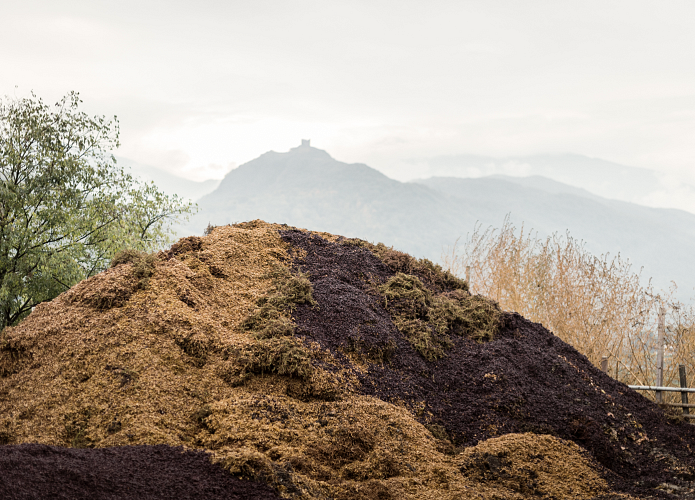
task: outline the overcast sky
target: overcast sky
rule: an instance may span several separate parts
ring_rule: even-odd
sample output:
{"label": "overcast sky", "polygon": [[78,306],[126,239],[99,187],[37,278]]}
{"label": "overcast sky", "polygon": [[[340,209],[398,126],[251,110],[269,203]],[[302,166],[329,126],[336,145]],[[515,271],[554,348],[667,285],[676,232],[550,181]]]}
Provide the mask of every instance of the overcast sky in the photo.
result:
{"label": "overcast sky", "polygon": [[466,153],[495,156],[572,152],[669,173],[695,184],[695,1],[493,1],[327,1],[148,1],[24,1],[3,2],[0,20],[0,95],[25,96],[32,90],[51,103],[70,90],[79,90],[88,112],[119,116],[122,133],[119,155],[198,180],[223,176],[228,169],[270,150],[285,151],[306,137],[341,161],[366,163],[397,179],[418,177],[414,159]]}

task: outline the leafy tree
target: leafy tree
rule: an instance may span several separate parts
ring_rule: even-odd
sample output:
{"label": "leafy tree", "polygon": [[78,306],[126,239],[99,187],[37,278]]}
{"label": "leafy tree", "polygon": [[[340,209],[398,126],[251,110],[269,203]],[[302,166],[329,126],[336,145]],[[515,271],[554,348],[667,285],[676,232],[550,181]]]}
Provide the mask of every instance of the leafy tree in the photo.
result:
{"label": "leafy tree", "polygon": [[78,93],[71,92],[51,108],[33,94],[30,98],[0,100],[0,332],[6,326],[15,324],[28,314],[35,305],[53,298],[81,280],[104,270],[117,250],[128,247],[149,252],[162,247],[172,236],[170,225],[175,220],[188,217],[194,206],[175,195],[167,196],[151,183],[141,183],[119,167],[110,151],[119,146],[119,127],[117,117],[108,120],[103,116],[90,116],[79,110],[80,101]]}

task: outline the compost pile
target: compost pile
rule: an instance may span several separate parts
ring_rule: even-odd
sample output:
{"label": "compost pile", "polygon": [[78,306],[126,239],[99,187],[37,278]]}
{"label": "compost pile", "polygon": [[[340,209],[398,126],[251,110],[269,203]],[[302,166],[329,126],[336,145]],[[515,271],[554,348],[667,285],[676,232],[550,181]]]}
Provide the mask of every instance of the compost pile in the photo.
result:
{"label": "compost pile", "polygon": [[537,324],[500,310],[493,301],[468,293],[467,284],[428,261],[418,260],[385,246],[258,221],[214,228],[208,236],[183,238],[168,251],[152,255],[124,251],[115,258],[111,268],[39,307],[20,324],[0,334],[0,456],[3,498],[153,498],[198,496],[208,498],[483,498],[688,498],[695,486],[695,427],[666,414],[655,404],[594,368],[585,357]]}

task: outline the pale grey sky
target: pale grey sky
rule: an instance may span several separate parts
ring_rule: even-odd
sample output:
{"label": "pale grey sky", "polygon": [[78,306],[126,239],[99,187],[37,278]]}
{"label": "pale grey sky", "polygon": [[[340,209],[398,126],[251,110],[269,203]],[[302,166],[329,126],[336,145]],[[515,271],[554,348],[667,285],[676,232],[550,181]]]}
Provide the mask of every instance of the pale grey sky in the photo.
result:
{"label": "pale grey sky", "polygon": [[119,116],[123,141],[119,155],[197,180],[222,176],[232,166],[246,162],[268,150],[285,151],[305,138],[342,161],[366,163],[402,181],[419,176],[416,158],[463,154],[499,156],[572,152],[672,174],[673,178],[695,184],[695,1],[648,1],[464,1],[290,1],[60,1],[3,1],[0,23],[0,94],[24,96],[32,89],[50,103],[72,89],[80,92],[88,112]]}

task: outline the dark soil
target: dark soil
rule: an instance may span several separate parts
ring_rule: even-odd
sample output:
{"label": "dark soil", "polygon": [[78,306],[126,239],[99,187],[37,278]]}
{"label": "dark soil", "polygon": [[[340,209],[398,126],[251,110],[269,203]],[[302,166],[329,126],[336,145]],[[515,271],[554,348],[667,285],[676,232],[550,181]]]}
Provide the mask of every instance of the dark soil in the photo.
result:
{"label": "dark soil", "polygon": [[349,367],[351,358],[370,361],[367,373],[359,375],[362,393],[388,401],[405,403],[422,423],[435,430],[438,438],[449,438],[455,447],[470,446],[488,438],[514,432],[532,432],[552,435],[573,441],[588,450],[606,470],[606,478],[615,489],[632,494],[662,495],[655,487],[662,483],[683,484],[695,480],[695,426],[669,420],[658,406],[595,368],[584,356],[540,325],[529,321],[516,314],[504,313],[501,329],[491,342],[479,343],[460,335],[450,335],[453,344],[442,359],[428,361],[398,332],[373,285],[383,283],[396,273],[367,249],[340,241],[333,243],[311,233],[288,230],[281,232],[283,239],[295,247],[307,251],[306,257],[295,260],[294,267],[308,274],[318,307],[299,305],[294,314],[298,336],[317,342]]}
{"label": "dark soil", "polygon": [[97,449],[85,449],[65,448],[34,444],[0,446],[0,498],[9,500],[30,499],[167,499],[208,499],[257,500],[280,499],[277,493],[266,485],[238,479],[222,468],[211,463],[208,454],[201,452],[194,452],[167,446],[131,446]]}

